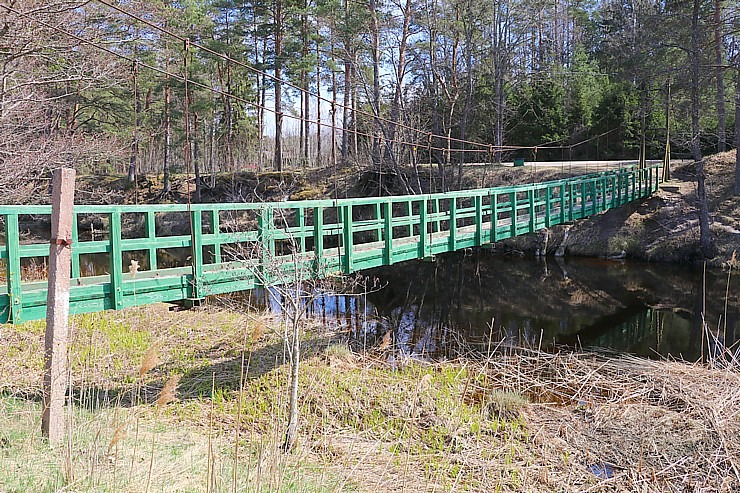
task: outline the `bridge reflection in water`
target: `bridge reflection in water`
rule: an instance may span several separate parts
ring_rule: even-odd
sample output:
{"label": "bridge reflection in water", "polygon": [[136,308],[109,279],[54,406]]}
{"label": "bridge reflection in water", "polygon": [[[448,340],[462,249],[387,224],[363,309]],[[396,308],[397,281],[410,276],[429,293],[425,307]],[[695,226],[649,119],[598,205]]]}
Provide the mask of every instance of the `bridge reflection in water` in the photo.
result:
{"label": "bridge reflection in water", "polygon": [[[548,347],[555,345],[603,348],[650,357],[667,356],[692,360],[720,351],[725,344],[737,352],[740,336],[740,290],[730,288],[725,315],[726,273],[707,271],[705,294],[702,269],[690,267],[637,262],[571,258],[567,259],[548,258],[542,259],[505,257],[475,250],[472,255],[452,254],[438,257],[436,262],[411,262],[390,268],[382,267],[366,273],[386,287],[363,296],[324,296],[314,301],[309,311],[328,322],[342,324],[359,344],[371,345],[388,330],[392,330],[394,343],[406,354],[438,356],[453,355],[463,346],[485,352],[491,336],[493,346],[500,344]],[[701,315],[706,303],[706,315]],[[702,331],[703,319],[707,329]]]}

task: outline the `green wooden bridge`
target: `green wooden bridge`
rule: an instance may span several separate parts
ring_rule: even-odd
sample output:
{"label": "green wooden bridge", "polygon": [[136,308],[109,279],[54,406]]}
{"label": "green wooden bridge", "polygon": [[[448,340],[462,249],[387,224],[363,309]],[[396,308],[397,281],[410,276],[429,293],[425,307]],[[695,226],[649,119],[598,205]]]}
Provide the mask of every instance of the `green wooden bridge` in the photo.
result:
{"label": "green wooden bridge", "polygon": [[[81,205],[73,207],[72,274],[70,293],[70,314],[90,312],[163,302],[196,302],[204,297],[276,284],[347,273],[482,245],[580,219],[651,195],[658,188],[662,173],[661,165],[640,169],[635,166],[568,179],[524,185],[420,195],[349,199],[251,203],[106,206]],[[46,268],[49,252],[51,206],[6,206],[0,206],[5,238],[0,250],[0,270],[6,275],[0,293],[0,322],[18,323],[45,317],[47,295]]]}

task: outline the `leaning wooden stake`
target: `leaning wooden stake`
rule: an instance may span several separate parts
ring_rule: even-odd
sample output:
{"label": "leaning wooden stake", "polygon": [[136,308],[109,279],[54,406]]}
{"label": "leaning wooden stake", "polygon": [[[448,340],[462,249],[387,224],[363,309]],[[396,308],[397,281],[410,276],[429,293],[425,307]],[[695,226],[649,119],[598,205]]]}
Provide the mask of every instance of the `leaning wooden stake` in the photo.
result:
{"label": "leaning wooden stake", "polygon": [[67,368],[67,350],[72,232],[75,172],[73,169],[58,169],[53,172],[52,189],[52,230],[49,260],[49,266],[45,346],[45,363],[42,422],[42,434],[47,437],[51,444],[59,444],[65,436],[64,404],[68,381]]}

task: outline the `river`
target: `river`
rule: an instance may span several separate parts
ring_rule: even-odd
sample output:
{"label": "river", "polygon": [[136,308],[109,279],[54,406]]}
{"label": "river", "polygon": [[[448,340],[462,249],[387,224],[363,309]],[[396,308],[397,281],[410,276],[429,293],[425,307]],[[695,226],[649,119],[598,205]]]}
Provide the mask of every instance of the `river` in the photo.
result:
{"label": "river", "polygon": [[726,346],[737,352],[740,336],[740,277],[733,275],[728,282],[727,272],[709,270],[705,273],[701,267],[581,258],[526,258],[496,255],[484,250],[470,250],[464,253],[440,256],[433,262],[416,261],[363,272],[369,287],[357,289],[353,295],[323,295],[313,301],[309,310],[314,315],[345,326],[355,343],[370,348],[390,329],[395,346],[407,354],[453,357],[461,351],[483,351],[498,347],[525,346],[551,350],[558,347],[597,348],[649,357],[672,357],[693,361],[716,353]]}

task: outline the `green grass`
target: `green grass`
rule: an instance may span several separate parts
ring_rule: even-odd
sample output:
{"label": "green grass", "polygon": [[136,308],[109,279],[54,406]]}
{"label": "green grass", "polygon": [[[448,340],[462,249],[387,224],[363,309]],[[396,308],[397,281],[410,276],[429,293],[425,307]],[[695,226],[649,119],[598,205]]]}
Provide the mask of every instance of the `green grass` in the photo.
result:
{"label": "green grass", "polygon": [[[0,443],[0,492],[47,492],[66,491],[91,492],[144,491],[147,483],[151,492],[195,492],[206,491],[209,476],[220,491],[231,491],[234,474],[234,451],[231,432],[213,429],[213,470],[209,474],[208,457],[208,433],[184,427],[174,417],[175,411],[159,417],[150,412],[117,408],[105,408],[92,412],[74,407],[72,413],[72,431],[69,444],[53,449],[40,437],[40,404],[3,395],[0,399]],[[252,492],[323,492],[334,478],[326,477],[326,486],[315,482],[322,464],[301,463],[293,460],[275,461],[258,481],[256,475],[258,471],[257,457],[262,453],[278,458],[281,454],[274,443],[266,442],[252,452],[241,450],[236,477],[236,490]],[[123,430],[122,438],[113,442],[118,429]]]}

